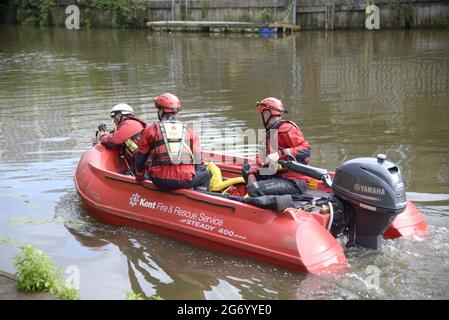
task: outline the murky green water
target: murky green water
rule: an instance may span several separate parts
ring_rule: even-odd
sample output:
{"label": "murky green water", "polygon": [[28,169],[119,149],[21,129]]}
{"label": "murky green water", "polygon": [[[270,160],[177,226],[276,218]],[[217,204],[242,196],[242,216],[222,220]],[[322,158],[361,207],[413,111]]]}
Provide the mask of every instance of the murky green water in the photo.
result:
{"label": "murky green water", "polygon": [[[142,292],[147,296],[156,294],[167,299],[248,299],[269,298],[280,299],[425,298],[449,298],[449,37],[448,31],[302,32],[294,36],[271,38],[237,35],[179,34],[100,30],[73,32],[62,29],[37,29],[22,27],[0,26],[0,269],[14,272],[12,258],[18,251],[14,243],[30,243],[45,251],[62,267],[77,265],[80,270],[80,298],[124,298],[126,291]],[[224,128],[260,128],[260,120],[254,109],[255,102],[268,95],[282,98],[312,145],[312,164],[333,169],[344,160],[384,152],[402,167],[410,198],[416,200],[430,225],[431,235],[424,239],[401,239],[387,241],[382,252],[348,249],[347,254],[352,267],[348,273],[337,277],[321,278],[297,273],[242,258],[219,254],[139,230],[114,227],[98,223],[83,211],[73,183],[73,176],[78,159],[89,146],[94,129],[101,122],[111,123],[107,113],[113,104],[126,101],[146,120],[155,120],[152,98],[164,91],[176,93],[184,102],[183,120],[201,120],[215,140],[204,143],[204,148],[211,148],[220,142],[218,133]],[[371,264],[380,269],[379,289],[368,287]]]}

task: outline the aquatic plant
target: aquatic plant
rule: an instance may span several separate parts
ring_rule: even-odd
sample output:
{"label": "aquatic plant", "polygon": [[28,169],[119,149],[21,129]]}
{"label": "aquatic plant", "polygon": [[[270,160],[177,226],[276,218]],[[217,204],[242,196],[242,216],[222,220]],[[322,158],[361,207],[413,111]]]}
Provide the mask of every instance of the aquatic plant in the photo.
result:
{"label": "aquatic plant", "polygon": [[13,246],[19,247],[19,246],[27,244],[25,240],[17,240],[11,239],[7,236],[0,234],[0,245]]}
{"label": "aquatic plant", "polygon": [[21,250],[14,259],[14,265],[17,269],[18,285],[18,289],[25,292],[48,292],[62,299],[73,300],[78,299],[78,294],[77,289],[68,287],[63,284],[62,273],[59,268],[55,267],[50,257],[42,251],[37,249],[30,245],[25,246],[18,246]]}
{"label": "aquatic plant", "polygon": [[6,244],[10,244],[11,242],[12,241],[8,238],[10,237],[5,236],[0,234],[0,245]]}
{"label": "aquatic plant", "polygon": [[54,222],[63,223],[65,222],[63,218],[64,217],[57,216],[52,218],[42,219],[34,219],[28,216],[14,216],[7,219],[9,220],[11,225],[14,226],[20,226],[28,224],[35,224],[33,225],[41,224],[45,224]]}

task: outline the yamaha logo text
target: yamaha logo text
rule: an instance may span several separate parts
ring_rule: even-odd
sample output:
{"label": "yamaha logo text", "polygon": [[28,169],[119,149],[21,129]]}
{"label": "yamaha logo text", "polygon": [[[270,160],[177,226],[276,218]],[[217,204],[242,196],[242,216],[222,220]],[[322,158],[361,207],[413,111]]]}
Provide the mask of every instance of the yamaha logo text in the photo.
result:
{"label": "yamaha logo text", "polygon": [[354,191],[359,192],[372,194],[384,196],[385,194],[385,190],[382,188],[373,187],[364,185],[356,184],[354,184]]}

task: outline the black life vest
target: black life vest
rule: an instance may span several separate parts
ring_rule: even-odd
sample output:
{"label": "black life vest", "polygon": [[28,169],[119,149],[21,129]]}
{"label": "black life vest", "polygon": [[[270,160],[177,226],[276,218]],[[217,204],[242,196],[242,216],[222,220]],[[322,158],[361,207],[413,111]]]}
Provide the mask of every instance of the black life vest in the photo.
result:
{"label": "black life vest", "polygon": [[275,141],[277,144],[277,139],[273,141],[271,141],[272,143],[269,145],[270,141],[271,135],[270,136],[271,130],[277,130],[281,125],[285,123],[289,123],[295,127],[299,130],[299,128],[297,124],[292,121],[288,120],[279,120],[273,124],[269,129],[266,129],[265,139],[261,145],[259,151],[259,155],[262,151],[262,156],[264,154],[263,153],[267,153],[267,148],[268,144],[270,147],[269,149],[270,153],[274,150],[279,150],[279,146],[278,145],[274,146]]}

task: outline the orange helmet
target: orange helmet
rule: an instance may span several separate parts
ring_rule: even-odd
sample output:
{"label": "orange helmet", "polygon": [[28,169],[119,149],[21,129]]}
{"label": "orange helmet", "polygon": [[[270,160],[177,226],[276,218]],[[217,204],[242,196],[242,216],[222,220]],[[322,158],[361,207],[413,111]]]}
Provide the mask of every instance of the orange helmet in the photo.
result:
{"label": "orange helmet", "polygon": [[155,98],[154,102],[157,109],[163,109],[164,113],[177,113],[182,110],[181,109],[181,102],[178,98],[178,97],[170,93],[164,93]]}
{"label": "orange helmet", "polygon": [[259,102],[256,103],[257,110],[262,113],[263,111],[268,110],[269,110],[272,116],[281,116],[284,114],[288,113],[286,109],[280,100],[276,98],[272,97],[268,97]]}

